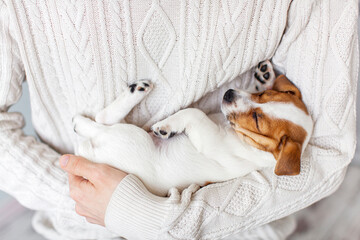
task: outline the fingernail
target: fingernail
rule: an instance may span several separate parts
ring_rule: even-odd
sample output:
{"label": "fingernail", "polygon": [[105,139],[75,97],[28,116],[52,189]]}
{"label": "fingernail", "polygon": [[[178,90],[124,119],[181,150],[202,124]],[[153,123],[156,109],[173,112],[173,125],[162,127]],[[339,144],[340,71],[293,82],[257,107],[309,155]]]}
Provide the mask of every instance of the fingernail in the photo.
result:
{"label": "fingernail", "polygon": [[66,167],[67,164],[69,160],[69,156],[67,155],[65,155],[61,157],[60,160],[60,164],[62,167]]}

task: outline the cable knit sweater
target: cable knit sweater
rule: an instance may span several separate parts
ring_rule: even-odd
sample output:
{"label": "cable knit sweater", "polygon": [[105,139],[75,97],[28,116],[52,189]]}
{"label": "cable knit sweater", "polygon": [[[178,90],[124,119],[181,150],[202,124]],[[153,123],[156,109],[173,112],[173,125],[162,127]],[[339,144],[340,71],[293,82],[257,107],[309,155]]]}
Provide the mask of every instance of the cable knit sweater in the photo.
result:
{"label": "cable knit sweater", "polygon": [[[241,0],[224,0],[220,1],[200,0],[163,1],[157,0],[108,0],[102,1],[44,0],[0,0],[0,188],[14,196],[25,206],[39,211],[34,219],[35,229],[50,239],[101,239],[122,236],[132,239],[216,239],[252,229],[295,212],[332,193],[341,183],[355,148],[355,106],[358,65],[357,19],[358,11],[357,0]],[[68,196],[67,176],[56,164],[61,153],[72,153],[78,141],[72,129],[71,118],[78,113],[92,116],[114,100],[125,86],[140,78],[150,78],[157,85],[152,94],[133,111],[127,120],[139,126],[147,127],[166,116],[192,104],[208,112],[218,110],[219,100],[224,90],[230,86],[246,88],[252,83],[251,68],[260,61],[272,57],[277,70],[285,74],[301,89],[304,99],[315,122],[313,135],[303,157],[300,176],[276,177],[271,169],[254,172],[244,177],[221,183],[212,184],[202,188],[192,185],[181,193],[173,188],[166,199],[152,195],[135,176],[129,175],[119,184],[110,201],[105,218],[107,229],[88,223],[74,212],[74,203]],[[18,100],[21,94],[21,83],[26,79],[29,85],[33,124],[42,142],[22,134],[23,118],[20,113],[7,112],[8,108]]]}

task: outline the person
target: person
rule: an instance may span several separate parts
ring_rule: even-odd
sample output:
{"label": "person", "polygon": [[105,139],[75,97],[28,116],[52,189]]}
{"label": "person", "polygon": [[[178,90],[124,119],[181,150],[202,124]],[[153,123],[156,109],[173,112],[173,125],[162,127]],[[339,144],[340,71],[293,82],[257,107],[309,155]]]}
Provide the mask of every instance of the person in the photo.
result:
{"label": "person", "polygon": [[[49,239],[103,239],[121,236],[130,239],[215,239],[227,237],[231,239],[283,239],[295,228],[290,218],[275,221],[303,208],[335,191],[342,181],[355,149],[355,97],[358,55],[357,46],[357,1],[286,1],[261,0],[257,1],[188,1],[165,2],[157,0],[135,1],[75,1],[65,0],[61,2],[12,1],[0,0],[0,189],[15,197],[24,206],[38,211],[33,220],[34,229]],[[171,188],[168,197],[159,197],[150,193],[137,177],[105,165],[99,165],[72,154],[79,140],[72,129],[71,119],[76,114],[92,116],[109,104],[131,83],[142,78],[150,78],[156,86],[151,94],[128,117],[128,122],[145,128],[182,108],[193,105],[207,112],[218,111],[219,97],[229,87],[245,87],[251,85],[250,69],[260,61],[271,57],[276,68],[287,75],[302,91],[303,97],[316,124],[312,139],[302,159],[301,175],[293,177],[275,177],[271,168],[254,172],[244,177],[221,183],[214,183],[202,188],[193,184],[181,193]],[[21,94],[21,84],[26,79],[29,85],[33,123],[41,142],[22,134],[23,118],[20,113],[8,112],[9,107],[16,102]],[[133,144],[130,136],[124,135],[124,144]]]}

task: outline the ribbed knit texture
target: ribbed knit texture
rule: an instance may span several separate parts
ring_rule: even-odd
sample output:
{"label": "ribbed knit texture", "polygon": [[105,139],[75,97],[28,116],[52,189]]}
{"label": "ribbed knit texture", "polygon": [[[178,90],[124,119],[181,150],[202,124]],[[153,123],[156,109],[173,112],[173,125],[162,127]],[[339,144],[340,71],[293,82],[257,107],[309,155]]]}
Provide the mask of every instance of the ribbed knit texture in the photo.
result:
{"label": "ribbed knit texture", "polygon": [[[50,239],[103,239],[121,235],[129,238],[190,239],[217,239],[241,232],[248,236],[258,231],[251,230],[264,224],[286,216],[332,193],[341,183],[355,148],[355,106],[358,65],[357,19],[358,7],[356,0],[341,1],[301,0],[224,0],[220,1],[200,0],[163,1],[157,0],[139,0],[71,1],[0,0],[0,188],[14,196],[25,206],[39,211],[33,221],[35,229]],[[291,177],[278,177],[269,169],[227,182],[212,184],[200,189],[193,185],[180,194],[173,188],[169,198],[158,198],[147,191],[138,179],[131,175],[120,183],[111,200],[106,217],[106,223],[112,233],[105,229],[88,223],[74,212],[74,203],[68,195],[67,175],[56,164],[61,153],[72,153],[78,142],[70,120],[77,113],[91,116],[112,102],[126,86],[141,78],[149,78],[156,84],[153,92],[133,110],[127,120],[139,126],[147,127],[182,108],[194,105],[208,112],[219,110],[220,97],[228,87],[246,88],[252,84],[252,67],[271,56],[277,70],[287,75],[301,90],[304,99],[315,122],[314,133],[303,156],[300,175]],[[23,135],[21,129],[24,123],[21,113],[7,113],[8,108],[19,99],[25,75],[29,85],[33,123],[42,143]],[[273,235],[267,239],[281,238],[282,234]]]}
{"label": "ribbed knit texture", "polygon": [[[119,194],[114,194],[107,209],[105,223],[109,230],[116,232],[121,232],[123,237],[131,239],[156,239],[159,234],[162,225],[164,224],[165,218],[170,210],[170,203],[168,198],[161,198],[149,193],[141,181],[132,175],[129,175],[121,181],[124,183],[121,183],[116,190]],[[142,229],[145,231],[138,231],[138,229]],[[119,209],[123,209],[123,211],[119,211]]]}

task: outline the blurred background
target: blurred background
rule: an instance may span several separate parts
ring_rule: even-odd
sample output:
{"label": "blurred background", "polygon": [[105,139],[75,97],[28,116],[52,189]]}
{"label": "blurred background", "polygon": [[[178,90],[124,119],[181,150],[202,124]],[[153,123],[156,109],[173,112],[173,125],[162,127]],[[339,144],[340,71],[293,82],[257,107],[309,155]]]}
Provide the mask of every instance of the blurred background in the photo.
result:
{"label": "blurred background", "polygon": [[[345,179],[342,185],[333,195],[318,202],[296,214],[297,223],[298,221],[296,232],[289,238],[292,240],[345,239],[360,239],[360,188],[360,141],[358,141],[355,156],[349,168]],[[14,199],[8,195],[0,191],[0,240],[40,240],[45,239],[35,233],[31,226],[31,220],[33,212],[24,208]],[[36,136],[31,123],[31,115],[27,82],[23,86],[23,94],[19,102],[10,109],[10,111],[22,112],[25,115],[26,125],[24,129],[26,135]],[[358,84],[357,113],[357,126],[360,126],[360,108],[359,88],[360,84]],[[357,127],[357,136],[360,137],[360,127]],[[358,24],[358,31],[360,29]]]}

